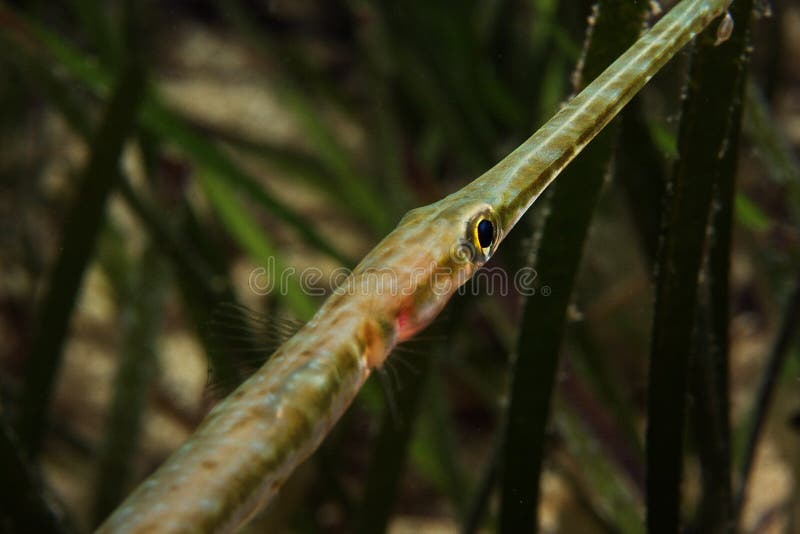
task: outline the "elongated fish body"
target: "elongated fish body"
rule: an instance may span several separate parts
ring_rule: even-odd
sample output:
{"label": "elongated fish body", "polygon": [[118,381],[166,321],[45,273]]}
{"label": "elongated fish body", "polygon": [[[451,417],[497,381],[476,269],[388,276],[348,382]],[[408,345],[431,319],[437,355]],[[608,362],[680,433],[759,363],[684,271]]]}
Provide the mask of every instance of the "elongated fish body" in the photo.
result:
{"label": "elongated fish body", "polygon": [[441,203],[412,211],[386,239],[370,253],[305,326],[275,352],[267,363],[210,412],[192,438],[179,448],[158,471],[142,484],[99,530],[103,532],[208,532],[233,530],[278,489],[296,465],[315,450],[327,432],[351,402],[373,369],[381,364],[396,343],[408,337],[433,318],[450,295],[478,265],[465,258],[452,264],[458,266],[449,271],[450,250],[440,259],[420,246],[439,229],[441,239],[457,240],[457,232],[445,222],[450,209]]}
{"label": "elongated fish body", "polygon": [[349,405],[372,370],[382,364],[394,346],[426,326],[437,315],[455,291],[491,256],[503,238],[549,183],[675,53],[715,18],[725,11],[731,0],[683,0],[602,74],[515,151],[471,184],[435,203],[409,212],[389,235],[375,247],[302,329],[278,349],[265,365],[206,416],[198,430],[101,525],[98,532],[222,532],[235,530],[276,492],[297,465],[310,455]]}

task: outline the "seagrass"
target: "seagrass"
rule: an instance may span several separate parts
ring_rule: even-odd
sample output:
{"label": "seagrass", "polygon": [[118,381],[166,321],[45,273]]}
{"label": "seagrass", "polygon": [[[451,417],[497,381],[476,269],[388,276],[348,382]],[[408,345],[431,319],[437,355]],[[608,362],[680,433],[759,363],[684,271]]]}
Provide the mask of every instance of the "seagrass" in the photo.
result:
{"label": "seagrass", "polygon": [[100,526],[99,532],[214,532],[235,530],[276,493],[296,466],[310,455],[349,405],[373,369],[381,366],[396,344],[409,338],[432,321],[457,289],[487,261],[517,221],[564,168],[679,49],[728,8],[731,0],[682,0],[606,70],[517,149],[472,183],[435,203],[411,211],[363,260],[305,326],[279,348],[264,366],[207,415],[199,429]]}

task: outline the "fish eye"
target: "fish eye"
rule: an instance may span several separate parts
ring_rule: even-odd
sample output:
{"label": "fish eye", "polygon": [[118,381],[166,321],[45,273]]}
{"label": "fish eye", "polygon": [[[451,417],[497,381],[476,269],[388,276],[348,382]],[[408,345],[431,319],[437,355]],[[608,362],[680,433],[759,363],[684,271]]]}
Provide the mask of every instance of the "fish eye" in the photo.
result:
{"label": "fish eye", "polygon": [[484,205],[467,220],[464,229],[466,235],[459,240],[460,246],[463,246],[465,250],[464,255],[469,257],[469,261],[477,265],[481,265],[485,263],[495,251],[497,245],[501,238],[501,229],[497,223],[497,218],[491,206]]}
{"label": "fish eye", "polygon": [[494,224],[489,220],[484,218],[485,219],[480,220],[476,227],[478,242],[482,249],[488,249],[493,244],[495,236]]}

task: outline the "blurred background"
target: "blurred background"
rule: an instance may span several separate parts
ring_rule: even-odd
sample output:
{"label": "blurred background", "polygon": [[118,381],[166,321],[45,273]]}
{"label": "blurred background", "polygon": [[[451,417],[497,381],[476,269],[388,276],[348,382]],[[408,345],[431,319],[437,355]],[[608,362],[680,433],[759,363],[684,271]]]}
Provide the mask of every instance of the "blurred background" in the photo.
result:
{"label": "blurred background", "polygon": [[[252,272],[274,258],[278,267],[333,269],[353,266],[410,208],[440,199],[487,170],[549,118],[582,81],[577,65],[603,54],[600,30],[594,56],[582,54],[594,4],[588,0],[271,0],[67,1],[0,2],[0,416],[4,428],[0,472],[8,473],[0,529],[17,532],[21,523],[53,531],[88,532],[190,435],[208,410],[271,353],[322,301],[294,286],[264,295],[252,289]],[[297,470],[274,502],[247,527],[251,532],[465,532],[496,530],[500,496],[499,470],[515,355],[524,357],[527,346],[519,345],[522,310],[548,297],[541,290],[527,301],[517,293],[457,295],[434,325],[394,353],[385,370],[375,375],[317,453]],[[661,193],[678,157],[677,139],[689,60],[686,50],[657,75],[624,113],[607,167],[586,240],[564,241],[583,253],[565,319],[545,447],[538,520],[542,532],[642,532],[644,517],[644,436]],[[800,521],[800,351],[797,344],[800,190],[800,5],[786,0],[757,0],[755,8],[738,164],[730,271],[730,410],[734,489],[753,427],[759,438],[739,523],[744,532],[796,532]],[[511,273],[529,263],[543,232],[548,203],[545,197],[523,220],[491,262]],[[701,469],[692,409],[699,392],[690,385],[682,511],[689,529],[702,526]],[[636,29],[656,16],[657,4],[642,2],[632,22]],[[9,492],[28,496],[12,508]]]}

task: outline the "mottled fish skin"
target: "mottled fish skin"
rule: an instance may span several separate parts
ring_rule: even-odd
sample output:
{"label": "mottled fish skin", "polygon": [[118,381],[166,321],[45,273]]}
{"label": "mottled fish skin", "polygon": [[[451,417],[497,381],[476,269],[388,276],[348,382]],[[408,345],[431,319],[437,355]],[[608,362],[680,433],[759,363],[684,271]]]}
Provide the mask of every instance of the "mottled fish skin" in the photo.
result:
{"label": "mottled fish skin", "polygon": [[[97,532],[233,532],[279,489],[294,468],[314,451],[357,394],[372,369],[381,365],[394,347],[433,320],[459,286],[485,262],[520,217],[557,175],[679,49],[728,7],[731,0],[684,0],[520,147],[471,184],[433,204],[412,210],[367,256],[302,329],[275,352],[268,362],[210,413],[193,436],[127,498]],[[491,246],[482,249],[476,238],[476,224],[486,218],[494,224],[495,235]]]}
{"label": "mottled fish skin", "polygon": [[279,488],[297,464],[312,453],[358,392],[373,368],[380,366],[395,344],[409,337],[433,319],[452,294],[487,258],[460,255],[450,247],[429,246],[429,241],[459,245],[472,252],[467,236],[474,217],[493,216],[482,201],[466,199],[456,202],[439,202],[409,212],[392,232],[355,269],[346,282],[323,305],[312,319],[272,355],[268,362],[207,415],[197,432],[127,499],[100,528],[100,532],[210,532],[234,530]]}

